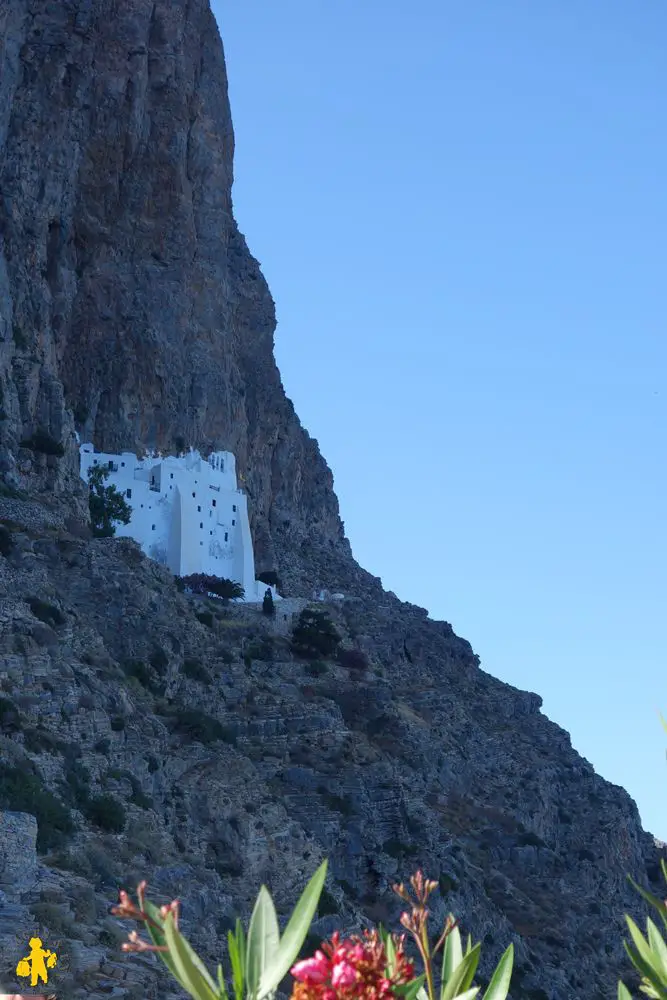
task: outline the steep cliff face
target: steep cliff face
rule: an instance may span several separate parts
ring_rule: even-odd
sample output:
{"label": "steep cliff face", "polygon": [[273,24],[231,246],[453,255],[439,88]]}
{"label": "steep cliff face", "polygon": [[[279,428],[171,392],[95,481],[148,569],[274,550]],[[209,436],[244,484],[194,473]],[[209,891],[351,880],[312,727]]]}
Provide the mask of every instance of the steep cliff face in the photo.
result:
{"label": "steep cliff face", "polygon": [[[622,912],[642,909],[624,880],[627,871],[657,891],[659,853],[625,792],[601,780],[571,748],[567,734],[543,717],[538,696],[512,689],[482,672],[469,644],[418,608],[400,602],[350,558],[328,468],[285,397],[273,357],[274,308],[266,284],[233,220],[231,202],[233,140],[221,43],[206,0],[0,0],[0,729],[0,953],[0,987],[12,986],[13,954],[35,924],[63,942],[61,998],[166,996],[151,966],[119,956],[117,925],[107,917],[117,886],[147,877],[161,899],[183,897],[185,926],[211,962],[219,957],[231,917],[245,915],[260,881],[267,880],[283,914],[322,855],[331,859],[331,873],[315,930],[322,935],[369,921],[395,925],[398,914],[390,884],[420,864],[448,895],[445,902],[484,943],[485,968],[514,939],[518,958],[513,1000],[603,1000],[614,995],[614,978],[622,967]],[[366,651],[370,668],[358,674],[337,663],[307,664],[293,657],[288,641],[253,610],[206,607],[177,593],[171,576],[126,540],[92,540],[85,527],[86,499],[79,477],[75,429],[102,449],[231,449],[246,480],[260,568],[276,568],[295,594],[318,584],[346,592],[347,601],[330,609],[348,643]],[[125,812],[100,815],[96,796],[111,794]]]}
{"label": "steep cliff face", "polygon": [[[300,550],[303,540],[348,554],[329,469],[285,396],[273,356],[274,306],[267,285],[232,217],[231,193],[234,142],[221,41],[207,0],[126,0],[65,0],[57,5],[15,0],[3,10],[0,88],[0,359],[3,419],[0,425],[0,471],[11,486],[81,495],[73,429],[105,451],[157,448],[170,453],[187,446],[233,450],[250,498],[259,569],[276,567],[279,552]],[[279,567],[287,579],[308,576],[307,557]],[[64,456],[44,454],[63,446]]]}

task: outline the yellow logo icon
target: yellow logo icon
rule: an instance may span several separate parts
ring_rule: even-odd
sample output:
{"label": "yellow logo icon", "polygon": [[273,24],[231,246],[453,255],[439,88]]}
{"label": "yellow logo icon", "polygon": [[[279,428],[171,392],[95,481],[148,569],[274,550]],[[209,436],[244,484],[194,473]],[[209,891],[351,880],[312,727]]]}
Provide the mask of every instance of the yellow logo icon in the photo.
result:
{"label": "yellow logo icon", "polygon": [[30,954],[19,961],[16,968],[16,976],[23,978],[30,977],[30,986],[35,987],[40,978],[44,984],[48,983],[47,969],[53,969],[57,962],[57,955],[53,952],[42,948],[41,938],[35,937],[29,940]]}

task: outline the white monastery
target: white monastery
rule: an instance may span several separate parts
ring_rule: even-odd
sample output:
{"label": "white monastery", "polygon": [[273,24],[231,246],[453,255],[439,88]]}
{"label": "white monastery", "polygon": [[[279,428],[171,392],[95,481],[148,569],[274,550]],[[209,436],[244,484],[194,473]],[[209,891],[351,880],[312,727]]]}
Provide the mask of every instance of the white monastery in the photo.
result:
{"label": "white monastery", "polygon": [[116,537],[133,537],[148,557],[166,566],[178,577],[200,573],[233,580],[244,588],[246,601],[261,601],[268,588],[278,597],[275,589],[255,579],[254,555],[245,494],[238,488],[234,455],[229,452],[214,452],[205,460],[196,450],[180,457],[151,456],[141,460],[130,451],[117,455],[94,452],[92,444],[80,444],[80,476],[87,482],[90,467],[101,466],[109,471],[106,485],[113,485],[122,493],[132,510],[130,524],[116,524]]}

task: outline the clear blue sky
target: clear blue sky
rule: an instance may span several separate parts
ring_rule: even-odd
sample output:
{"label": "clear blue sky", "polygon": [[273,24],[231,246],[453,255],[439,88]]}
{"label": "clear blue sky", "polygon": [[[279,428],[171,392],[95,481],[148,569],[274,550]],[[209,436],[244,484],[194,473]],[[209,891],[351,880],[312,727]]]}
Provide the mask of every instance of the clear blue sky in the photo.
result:
{"label": "clear blue sky", "polygon": [[226,50],[237,145],[234,199],[238,221],[270,284],[279,315],[275,350],[287,393],[333,469],[341,510],[356,558],[401,598],[423,606],[470,641],[488,673],[543,696],[545,713],[569,731],[574,745],[604,777],[629,789],[649,830],[667,840],[667,762],[657,710],[667,711],[667,471],[667,4],[662,0],[411,0],[280,0],[213,1]]}

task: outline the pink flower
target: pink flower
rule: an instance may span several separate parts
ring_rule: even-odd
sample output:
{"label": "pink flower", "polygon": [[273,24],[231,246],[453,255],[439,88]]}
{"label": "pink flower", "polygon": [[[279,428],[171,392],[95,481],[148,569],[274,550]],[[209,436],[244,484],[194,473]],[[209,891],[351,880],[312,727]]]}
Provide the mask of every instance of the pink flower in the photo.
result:
{"label": "pink flower", "polygon": [[315,956],[311,958],[298,962],[291,970],[292,975],[299,981],[311,985],[323,984],[327,981],[329,974],[329,961],[321,951],[316,951]]}
{"label": "pink flower", "polygon": [[331,977],[331,983],[334,989],[342,988],[346,988],[354,984],[357,979],[357,973],[353,967],[344,960],[339,963],[334,965]]}

